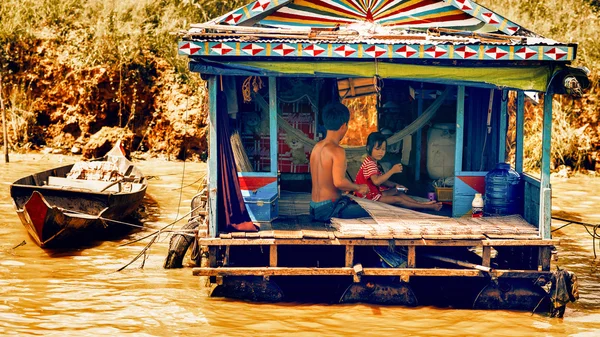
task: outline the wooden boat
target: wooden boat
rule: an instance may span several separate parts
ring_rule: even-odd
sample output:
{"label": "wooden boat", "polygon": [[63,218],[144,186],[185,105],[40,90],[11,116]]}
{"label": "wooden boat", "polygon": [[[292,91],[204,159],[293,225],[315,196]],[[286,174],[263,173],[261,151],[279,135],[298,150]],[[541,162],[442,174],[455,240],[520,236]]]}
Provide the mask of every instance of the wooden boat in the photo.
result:
{"label": "wooden boat", "polygon": [[11,196],[19,218],[37,244],[42,248],[61,247],[73,248],[82,246],[118,233],[123,233],[133,228],[120,221],[136,210],[141,203],[147,188],[147,181],[143,174],[125,156],[119,143],[103,157],[97,160],[79,162],[30,175],[15,181],[10,187]]}

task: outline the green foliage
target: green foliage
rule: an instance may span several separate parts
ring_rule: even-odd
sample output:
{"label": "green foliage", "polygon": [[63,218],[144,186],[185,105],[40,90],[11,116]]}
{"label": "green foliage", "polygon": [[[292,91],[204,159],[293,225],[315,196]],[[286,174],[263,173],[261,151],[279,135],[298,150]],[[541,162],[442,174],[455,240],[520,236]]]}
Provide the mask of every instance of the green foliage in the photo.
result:
{"label": "green foliage", "polygon": [[[597,114],[599,106],[600,85],[598,81],[600,70],[600,44],[596,42],[600,29],[600,17],[598,13],[599,0],[577,0],[571,1],[545,0],[508,0],[500,2],[489,0],[476,0],[479,4],[493,10],[539,35],[565,43],[578,43],[577,58],[572,64],[576,66],[585,66],[591,70],[591,85],[584,97],[579,99],[563,96],[555,96],[553,104],[552,157],[554,166],[565,165],[578,169],[593,169],[593,158],[597,156],[600,145],[599,139],[600,129]],[[541,154],[541,137],[543,108],[541,104],[537,106],[526,106],[524,165],[529,170],[538,171]]]}

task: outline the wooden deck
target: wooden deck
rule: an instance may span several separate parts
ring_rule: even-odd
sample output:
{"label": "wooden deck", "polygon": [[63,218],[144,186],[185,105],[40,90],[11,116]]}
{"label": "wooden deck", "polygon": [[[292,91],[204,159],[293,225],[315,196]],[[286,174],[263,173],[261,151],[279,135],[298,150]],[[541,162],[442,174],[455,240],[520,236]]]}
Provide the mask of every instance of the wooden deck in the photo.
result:
{"label": "wooden deck", "polygon": [[[211,276],[229,276],[252,275],[256,276],[333,275],[351,275],[357,280],[359,275],[382,276],[435,276],[502,277],[533,278],[549,273],[552,246],[559,245],[559,240],[542,240],[536,227],[528,223],[519,215],[501,217],[467,218],[454,218],[423,213],[375,202],[358,200],[361,205],[365,204],[372,217],[359,219],[332,219],[332,223],[313,222],[307,213],[307,201],[298,201],[298,197],[306,199],[306,195],[298,194],[291,200],[283,200],[279,218],[269,223],[261,223],[259,232],[220,233],[216,238],[199,238],[199,244],[209,248],[209,256],[217,256],[217,250],[224,251],[225,260],[218,262],[215,258],[211,259],[209,267],[194,268],[194,275]],[[285,245],[320,246],[342,246],[346,255],[335,268],[293,267],[281,267],[278,263],[279,246]],[[474,268],[418,268],[416,261],[421,247],[477,247],[481,253],[480,265]],[[364,268],[355,261],[355,247],[368,246],[406,247],[407,255],[407,268]],[[530,270],[493,270],[491,260],[492,247],[530,247],[537,251],[539,264]],[[230,246],[267,246],[269,264],[262,267],[237,267],[228,265]]]}
{"label": "wooden deck", "polygon": [[249,244],[257,244],[256,239],[271,239],[299,241],[334,241],[354,239],[381,241],[386,241],[392,240],[420,242],[445,240],[458,241],[500,241],[505,240],[516,241],[524,241],[524,246],[528,240],[540,239],[539,234],[536,228],[528,224],[519,216],[500,217],[477,219],[455,219],[442,217],[438,220],[433,221],[426,218],[409,221],[405,219],[398,219],[397,223],[379,224],[373,218],[353,219],[334,219],[332,224],[311,221],[308,215],[280,218],[270,223],[260,223],[260,232],[221,233],[218,238],[202,238],[201,243],[205,245],[217,244],[231,244],[236,245],[245,242]]}
{"label": "wooden deck", "polygon": [[[289,193],[282,192],[280,202],[280,217],[272,222],[268,223],[260,223],[260,232],[238,233],[220,233],[219,238],[224,240],[235,239],[287,239],[306,240],[321,239],[325,240],[348,239],[391,240],[481,240],[494,239],[525,240],[540,239],[539,231],[536,227],[528,223],[519,215],[499,217],[469,218],[454,218],[415,211],[368,200],[360,199],[354,199],[371,214],[371,218],[353,219],[333,219],[331,224],[319,222],[312,222],[308,213],[308,204],[310,200],[310,193]],[[202,239],[203,243],[209,243],[215,239]]]}

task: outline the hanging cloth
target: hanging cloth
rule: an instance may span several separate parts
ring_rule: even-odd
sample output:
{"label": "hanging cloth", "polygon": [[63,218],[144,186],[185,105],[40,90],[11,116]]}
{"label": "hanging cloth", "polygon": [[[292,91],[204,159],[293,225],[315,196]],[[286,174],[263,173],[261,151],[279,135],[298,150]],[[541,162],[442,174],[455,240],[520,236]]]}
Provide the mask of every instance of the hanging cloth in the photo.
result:
{"label": "hanging cloth", "polygon": [[217,173],[218,177],[217,200],[219,232],[248,231],[256,232],[259,229],[252,223],[246,208],[241,192],[233,152],[230,141],[229,118],[227,110],[227,100],[225,94],[219,90],[217,97],[217,110],[216,114],[217,126]]}
{"label": "hanging cloth", "polygon": [[[388,146],[400,142],[403,138],[416,132],[433,118],[451,90],[448,86],[431,104],[424,112],[424,113],[403,129],[394,134],[387,139]],[[280,115],[278,113],[277,118],[278,126],[285,131],[285,132],[294,136],[303,144],[308,148],[312,148],[318,141],[307,137],[302,131],[295,128]],[[347,156],[360,156],[364,154],[365,150],[365,146],[343,146]],[[269,107],[267,102],[261,95],[255,94],[253,96],[254,100],[264,111],[268,111]]]}

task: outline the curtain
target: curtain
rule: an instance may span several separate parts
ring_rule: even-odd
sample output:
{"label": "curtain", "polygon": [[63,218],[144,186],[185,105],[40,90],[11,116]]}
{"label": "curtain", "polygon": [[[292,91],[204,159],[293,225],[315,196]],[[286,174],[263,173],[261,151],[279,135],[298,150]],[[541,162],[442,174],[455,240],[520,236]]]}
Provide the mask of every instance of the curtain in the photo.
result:
{"label": "curtain", "polygon": [[252,223],[246,208],[241,192],[233,152],[230,141],[230,134],[229,117],[227,109],[227,98],[224,92],[219,91],[217,95],[217,155],[218,187],[217,200],[219,232],[246,231],[258,232],[258,227]]}

